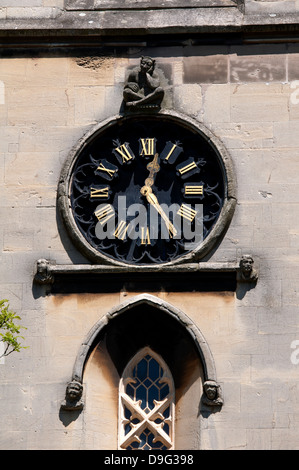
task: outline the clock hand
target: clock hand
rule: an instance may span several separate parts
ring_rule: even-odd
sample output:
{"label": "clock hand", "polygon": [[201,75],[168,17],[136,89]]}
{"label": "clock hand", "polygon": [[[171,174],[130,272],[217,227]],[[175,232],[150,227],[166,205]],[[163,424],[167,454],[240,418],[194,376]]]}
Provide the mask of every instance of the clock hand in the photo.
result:
{"label": "clock hand", "polygon": [[170,237],[174,236],[178,233],[177,232],[175,228],[163,210],[158,201],[157,197],[153,194],[152,190],[153,189],[149,186],[146,185],[142,187],[140,191],[142,195],[146,197],[147,201],[155,208],[162,218],[166,224],[167,228],[168,228]]}
{"label": "clock hand", "polygon": [[153,194],[151,186],[154,184],[154,178],[156,174],[160,169],[160,166],[158,162],[158,153],[156,153],[153,160],[146,166],[149,171],[149,177],[145,180],[145,184],[140,191],[142,195],[146,197],[147,201],[155,208],[165,222],[167,227],[169,231],[170,236],[175,236],[177,232],[173,225],[161,207],[156,196]]}
{"label": "clock hand", "polygon": [[158,153],[156,153],[153,160],[149,163],[148,162],[147,168],[149,171],[149,176],[145,181],[145,186],[151,187],[154,183],[154,178],[156,174],[160,169],[160,166],[158,162]]}

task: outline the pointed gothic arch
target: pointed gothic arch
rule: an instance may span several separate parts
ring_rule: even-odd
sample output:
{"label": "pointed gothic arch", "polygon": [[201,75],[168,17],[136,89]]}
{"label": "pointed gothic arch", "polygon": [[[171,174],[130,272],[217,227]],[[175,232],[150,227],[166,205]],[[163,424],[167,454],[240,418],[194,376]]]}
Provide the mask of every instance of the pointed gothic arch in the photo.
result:
{"label": "pointed gothic arch", "polygon": [[[151,449],[156,445],[160,448],[187,449],[199,449],[201,445],[201,417],[206,417],[215,412],[220,411],[223,403],[221,389],[217,382],[214,360],[206,340],[194,322],[183,312],[167,302],[151,294],[141,294],[126,301],[110,310],[92,328],[81,345],[74,365],[72,380],[67,386],[66,397],[62,405],[62,410],[81,411],[84,405],[84,421],[87,428],[104,448],[111,449],[121,448],[126,449],[137,448]],[[139,404],[141,398],[133,391],[128,393],[124,385],[127,379],[139,380],[131,367],[146,350],[163,371],[157,379],[149,375],[144,381],[137,382],[145,388],[142,393],[149,397],[150,381],[156,382],[154,386],[163,388],[162,377],[171,377],[173,394],[167,397],[173,406],[173,418],[175,414],[175,432],[174,426],[170,429],[169,440],[161,431],[161,426],[169,425],[168,408],[164,417],[163,401],[167,396],[159,395],[152,410],[154,421],[156,410],[160,420],[156,429],[150,418],[146,417],[144,409]],[[140,423],[140,429],[133,427],[131,432],[123,429],[132,421],[134,426]],[[133,405],[128,411],[122,411],[120,403]],[[152,403],[150,398],[145,406],[149,410]]]}
{"label": "pointed gothic arch", "polygon": [[179,309],[155,296],[148,294],[141,294],[126,301],[111,310],[92,327],[81,346],[77,355],[73,369],[72,380],[83,384],[84,368],[88,358],[96,345],[101,332],[111,323],[122,317],[125,314],[137,308],[148,306],[157,311],[163,312],[170,319],[177,323],[180,328],[184,331],[191,341],[197,353],[202,365],[204,381],[212,381],[217,382],[215,365],[213,357],[209,347],[203,335],[199,329],[187,315]]}

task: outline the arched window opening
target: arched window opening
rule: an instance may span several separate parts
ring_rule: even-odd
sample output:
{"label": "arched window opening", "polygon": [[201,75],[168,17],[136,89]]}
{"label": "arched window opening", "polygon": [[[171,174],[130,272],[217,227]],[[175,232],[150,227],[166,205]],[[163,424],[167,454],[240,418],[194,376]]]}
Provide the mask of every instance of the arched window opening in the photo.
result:
{"label": "arched window opening", "polygon": [[174,384],[170,370],[164,360],[149,347],[145,347],[136,354],[130,361],[126,367],[120,380],[119,395],[119,448],[129,450],[168,450],[174,448],[174,418],[175,410],[174,403],[175,399]]}
{"label": "arched window opening", "polygon": [[[217,382],[214,360],[205,338],[190,319],[182,312],[150,294],[143,294],[130,299],[112,310],[94,326],[83,342],[73,369],[73,380],[84,384],[84,424],[88,430],[86,437],[88,447],[111,450],[120,449],[158,449],[163,448],[181,450],[198,450],[205,443],[205,439],[210,439],[209,428],[204,428],[202,418],[208,416],[202,414],[203,384],[209,381]],[[137,435],[138,439],[127,442],[133,435]],[[159,371],[157,376],[153,375],[155,370]],[[159,407],[158,403],[168,400]],[[156,387],[150,387],[153,381]],[[160,417],[153,419],[156,413]]]}

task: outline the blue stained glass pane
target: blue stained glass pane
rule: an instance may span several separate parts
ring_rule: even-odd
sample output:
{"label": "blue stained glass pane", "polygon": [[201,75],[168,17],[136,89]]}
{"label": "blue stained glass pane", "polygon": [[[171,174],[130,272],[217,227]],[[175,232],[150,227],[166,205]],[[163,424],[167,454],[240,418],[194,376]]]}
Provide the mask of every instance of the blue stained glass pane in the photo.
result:
{"label": "blue stained glass pane", "polygon": [[153,381],[157,380],[160,376],[160,367],[158,363],[155,359],[152,358],[149,362],[149,376]]}
{"label": "blue stained glass pane", "polygon": [[128,448],[130,448],[130,447],[134,449],[140,448],[139,447],[139,443],[137,441],[133,441]]}
{"label": "blue stained glass pane", "polygon": [[130,424],[126,424],[125,427],[125,435],[129,433],[131,429],[131,428]]}
{"label": "blue stained glass pane", "polygon": [[130,398],[134,399],[135,391],[135,389],[130,385],[132,384],[128,384],[126,387],[126,393]]}
{"label": "blue stained glass pane", "polygon": [[169,435],[169,426],[166,422],[166,424],[164,424],[163,429],[164,432]]}
{"label": "blue stained glass pane", "polygon": [[143,381],[143,383],[147,388],[151,386],[152,385],[152,381],[148,379],[147,379]]}
{"label": "blue stained glass pane", "polygon": [[146,379],[148,375],[147,371],[147,367],[148,363],[147,362],[145,359],[143,359],[138,363],[137,368],[137,372],[136,376],[142,381]]}
{"label": "blue stained glass pane", "polygon": [[134,384],[132,385],[135,389],[141,382],[136,376],[134,379]]}
{"label": "blue stained glass pane", "polygon": [[169,417],[170,412],[170,408],[168,408],[170,407],[166,408],[163,414],[164,417],[167,418]]}
{"label": "blue stained glass pane", "polygon": [[142,385],[141,385],[137,387],[136,392],[136,401],[140,400],[142,401],[141,406],[142,410],[143,409],[146,407],[147,403],[147,388]]}
{"label": "blue stained glass pane", "polygon": [[148,443],[151,447],[153,449],[159,449],[164,445],[159,441],[153,442],[155,436],[151,433],[148,437]]}
{"label": "blue stained glass pane", "polygon": [[147,441],[147,437],[145,433],[142,433],[139,437],[141,441],[139,445],[139,447],[142,447]]}
{"label": "blue stained glass pane", "polygon": [[152,444],[152,449],[163,449],[163,445],[162,442],[158,441]]}
{"label": "blue stained glass pane", "polygon": [[160,394],[161,400],[162,400],[168,396],[169,392],[169,388],[168,384],[166,384],[162,386],[161,391],[161,396]]}
{"label": "blue stained glass pane", "polygon": [[148,405],[150,409],[153,409],[154,407],[154,402],[152,401],[157,400],[158,402],[160,394],[160,393],[156,386],[154,384],[148,391]]}

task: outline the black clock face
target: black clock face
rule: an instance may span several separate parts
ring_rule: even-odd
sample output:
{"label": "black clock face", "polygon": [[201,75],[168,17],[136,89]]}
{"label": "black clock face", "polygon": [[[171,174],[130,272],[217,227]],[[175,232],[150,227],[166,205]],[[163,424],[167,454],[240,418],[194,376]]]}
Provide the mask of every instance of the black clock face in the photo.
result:
{"label": "black clock face", "polygon": [[191,128],[166,117],[150,116],[141,118],[136,116],[117,121],[96,133],[88,142],[80,152],[73,167],[69,188],[72,215],[81,236],[94,252],[105,259],[130,264],[157,264],[175,261],[197,248],[210,233],[220,214],[223,204],[225,192],[225,185],[223,169],[215,147],[202,135]]}

